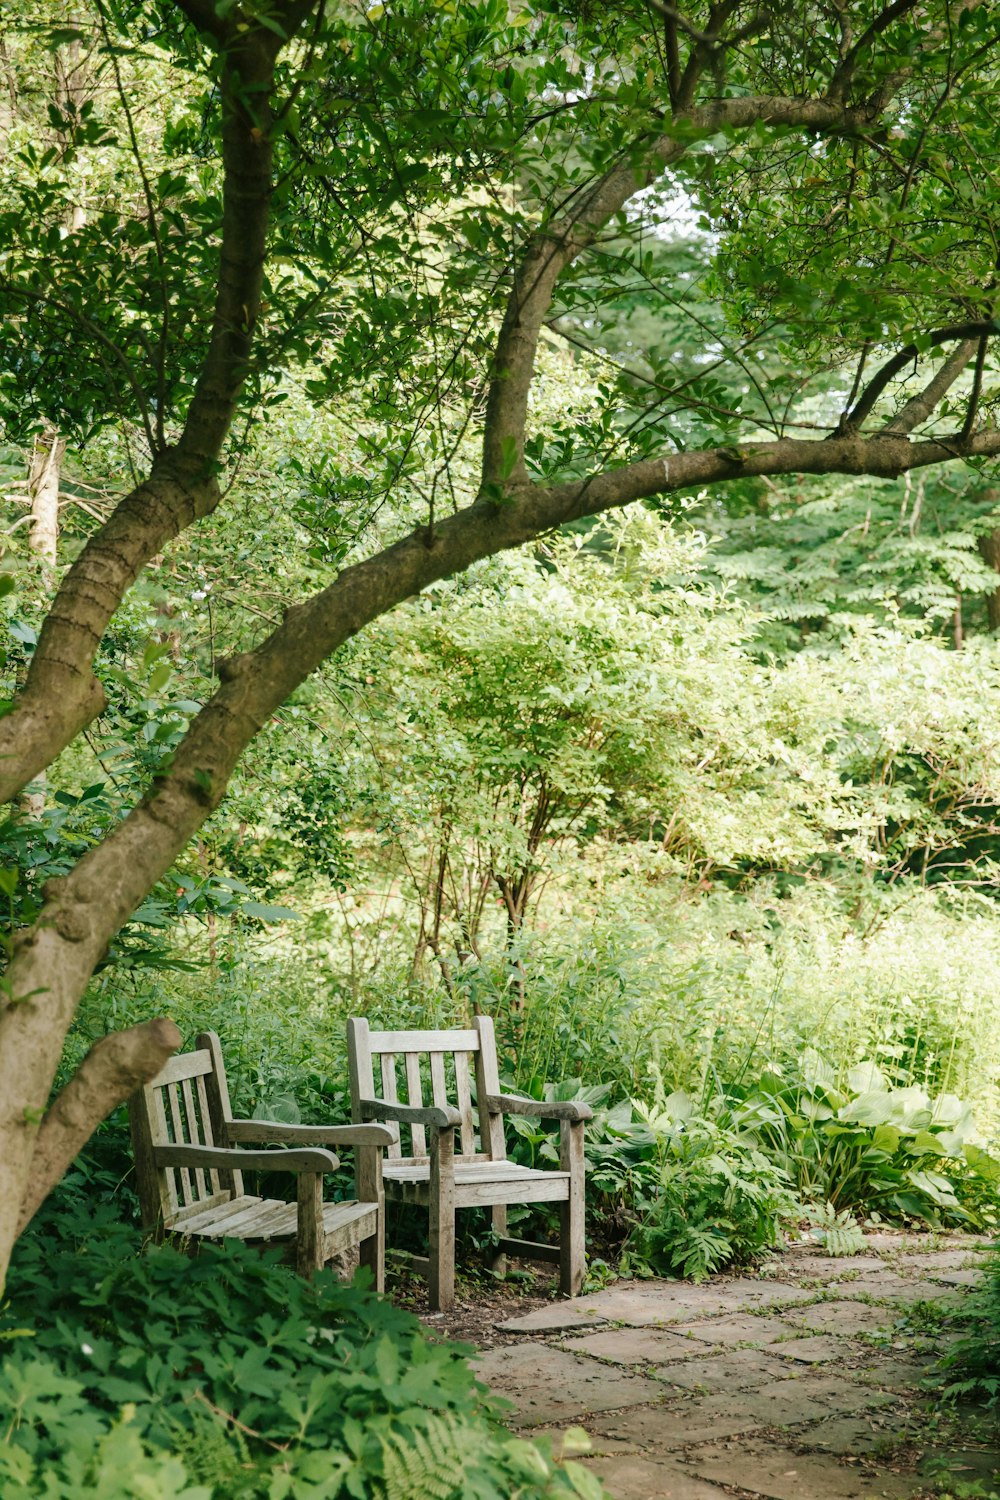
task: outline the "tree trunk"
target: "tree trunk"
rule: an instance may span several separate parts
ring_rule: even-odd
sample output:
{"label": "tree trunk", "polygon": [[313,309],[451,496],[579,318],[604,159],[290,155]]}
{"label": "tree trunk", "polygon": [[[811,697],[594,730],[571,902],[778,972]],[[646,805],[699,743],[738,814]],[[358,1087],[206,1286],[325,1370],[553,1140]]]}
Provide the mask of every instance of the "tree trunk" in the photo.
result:
{"label": "tree trunk", "polygon": [[[29,463],[28,494],[30,509],[28,540],[29,549],[37,564],[44,591],[49,594],[55,586],[57,574],[59,526],[59,490],[65,442],[53,426],[47,424],[35,438]],[[18,799],[18,811],[23,816],[37,821],[45,811],[46,777],[41,772]]]}
{"label": "tree trunk", "polygon": [[[1000,528],[979,536],[977,544],[980,554],[987,565],[1000,575]],[[994,632],[1000,630],[1000,582],[992,593],[987,593],[985,597],[989,631]]]}
{"label": "tree trunk", "polygon": [[52,587],[56,579],[59,529],[59,490],[62,464],[66,444],[55,428],[47,424],[43,430],[35,439],[29,467],[28,492],[31,513],[29,525],[29,547],[38,561],[43,580],[47,589]]}

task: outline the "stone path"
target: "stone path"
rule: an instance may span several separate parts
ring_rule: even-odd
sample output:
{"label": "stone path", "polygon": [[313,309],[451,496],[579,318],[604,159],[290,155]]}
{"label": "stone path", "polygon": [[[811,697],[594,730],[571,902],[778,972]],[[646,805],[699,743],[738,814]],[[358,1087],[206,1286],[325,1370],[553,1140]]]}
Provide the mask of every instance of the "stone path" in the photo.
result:
{"label": "stone path", "polygon": [[874,1234],[863,1255],[836,1259],[805,1247],[776,1258],[760,1276],[706,1283],[629,1282],[578,1300],[553,1304],[496,1325],[505,1341],[479,1355],[478,1374],[512,1404],[511,1425],[559,1437],[569,1427],[584,1427],[593,1445],[587,1464],[601,1476],[615,1500],[721,1500],[728,1494],[773,1500],[902,1500],[948,1489],[947,1477],[988,1495],[1000,1455],[976,1414],[949,1415],[936,1409],[932,1390],[922,1385],[948,1337],[936,1309],[956,1305],[976,1278],[976,1241]]}

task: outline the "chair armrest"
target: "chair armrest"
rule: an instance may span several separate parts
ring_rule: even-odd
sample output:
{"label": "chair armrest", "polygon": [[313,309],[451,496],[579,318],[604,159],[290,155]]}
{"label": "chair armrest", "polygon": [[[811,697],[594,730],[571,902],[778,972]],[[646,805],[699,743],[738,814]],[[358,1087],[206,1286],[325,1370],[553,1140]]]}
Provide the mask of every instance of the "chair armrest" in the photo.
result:
{"label": "chair armrest", "polygon": [[166,1145],[153,1148],[154,1163],[161,1168],[183,1168],[188,1167],[230,1170],[270,1170],[325,1174],[339,1170],[339,1159],[331,1152],[321,1149],[253,1151],[190,1145]]}
{"label": "chair armrest", "polygon": [[227,1122],[227,1134],[232,1141],[284,1143],[303,1146],[390,1146],[394,1139],[392,1131],[386,1126],[377,1124],[330,1126],[293,1125],[256,1119],[236,1119]]}
{"label": "chair armrest", "polygon": [[593,1109],[583,1101],[542,1101],[509,1094],[487,1095],[486,1102],[489,1113],[506,1113],[541,1118],[551,1118],[575,1122],[593,1119]]}
{"label": "chair armrest", "polygon": [[360,1100],[360,1112],[370,1118],[414,1124],[424,1124],[444,1129],[456,1127],[461,1124],[461,1116],[458,1110],[448,1105],[440,1106],[418,1107],[376,1100]]}

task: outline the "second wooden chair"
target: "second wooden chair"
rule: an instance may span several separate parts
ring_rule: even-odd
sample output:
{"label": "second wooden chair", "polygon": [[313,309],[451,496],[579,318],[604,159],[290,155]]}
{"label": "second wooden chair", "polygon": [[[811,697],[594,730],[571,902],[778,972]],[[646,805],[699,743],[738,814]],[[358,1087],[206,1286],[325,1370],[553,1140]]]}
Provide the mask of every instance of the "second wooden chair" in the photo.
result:
{"label": "second wooden chair", "polygon": [[[500,1092],[493,1020],[478,1016],[469,1030],[371,1032],[367,1020],[353,1019],[347,1024],[353,1119],[358,1123],[379,1120],[389,1123],[394,1135],[383,1170],[387,1198],[426,1206],[429,1213],[429,1253],[426,1264],[431,1308],[446,1309],[454,1302],[455,1214],[460,1207],[489,1207],[498,1242],[493,1269],[502,1271],[507,1253],[558,1262],[562,1294],[578,1296],[584,1277],[584,1122],[593,1116],[589,1106],[579,1101],[545,1102]],[[523,1167],[506,1158],[503,1115],[558,1118],[561,1132],[560,1168],[552,1171]],[[554,1246],[513,1239],[507,1236],[507,1206],[543,1202],[560,1204],[560,1245]],[[474,1070],[478,1110],[473,1109],[471,1077]],[[410,1150],[404,1151],[401,1126],[408,1131]],[[405,1090],[406,1102],[399,1101],[400,1084]],[[428,1083],[431,1103],[423,1103]]]}

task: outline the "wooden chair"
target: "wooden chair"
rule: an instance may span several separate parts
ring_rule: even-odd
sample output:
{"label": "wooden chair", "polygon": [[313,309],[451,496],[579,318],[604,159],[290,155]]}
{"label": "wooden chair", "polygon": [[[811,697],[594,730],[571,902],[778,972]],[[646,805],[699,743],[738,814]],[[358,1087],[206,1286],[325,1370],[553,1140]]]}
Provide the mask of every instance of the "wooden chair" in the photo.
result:
{"label": "wooden chair", "polygon": [[[378,1119],[389,1123],[394,1135],[383,1170],[386,1198],[426,1206],[429,1212],[429,1257],[413,1259],[428,1274],[430,1307],[444,1310],[454,1302],[454,1221],[457,1208],[488,1205],[499,1240],[493,1268],[502,1273],[507,1253],[559,1262],[562,1294],[578,1296],[584,1278],[584,1122],[593,1116],[589,1106],[575,1101],[550,1103],[500,1093],[493,1022],[489,1017],[476,1017],[471,1030],[371,1032],[364,1018],[348,1022],[348,1047],[353,1119],[359,1123]],[[558,1118],[561,1125],[560,1171],[547,1171],[518,1166],[506,1158],[503,1114]],[[560,1203],[560,1246],[540,1245],[507,1237],[507,1204],[546,1202]],[[475,1070],[478,1122],[471,1100],[471,1068]],[[410,1151],[404,1155],[401,1127],[409,1129]],[[424,1105],[424,1088],[429,1080],[432,1104]],[[374,1060],[379,1062],[379,1088],[375,1085]],[[399,1083],[404,1085],[407,1102],[400,1102]]]}
{"label": "wooden chair", "polygon": [[[361,1261],[372,1270],[377,1291],[384,1289],[384,1202],[381,1178],[383,1149],[393,1141],[391,1130],[379,1125],[319,1127],[232,1118],[225,1070],[218,1036],[210,1030],[197,1036],[197,1050],[172,1057],[157,1077],[131,1097],[128,1105],[136,1165],[137,1186],[144,1226],[158,1233],[213,1240],[232,1238],[266,1244],[287,1242],[287,1252],[301,1274],[308,1276],[341,1251],[359,1244]],[[354,1147],[357,1201],[330,1203],[323,1202],[323,1176],[339,1168],[338,1158],[326,1146]],[[297,1203],[245,1194],[243,1179],[243,1170],[293,1172],[297,1178]],[[244,1142],[281,1144],[312,1149],[249,1151],[234,1147]]]}

